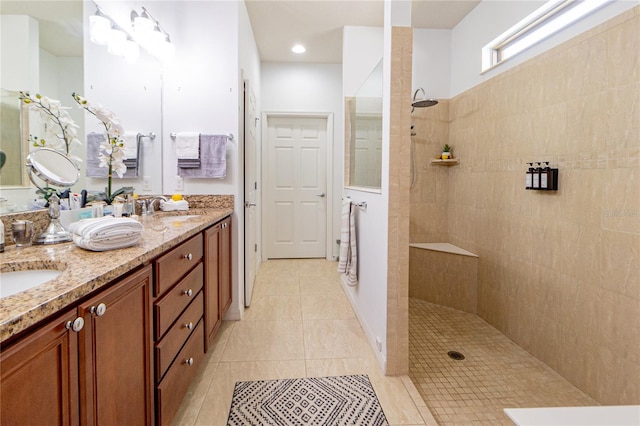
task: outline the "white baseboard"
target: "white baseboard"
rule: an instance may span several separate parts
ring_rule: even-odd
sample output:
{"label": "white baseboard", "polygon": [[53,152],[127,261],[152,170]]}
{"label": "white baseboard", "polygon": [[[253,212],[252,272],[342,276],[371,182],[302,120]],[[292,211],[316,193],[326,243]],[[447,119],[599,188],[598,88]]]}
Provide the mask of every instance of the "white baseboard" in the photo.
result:
{"label": "white baseboard", "polygon": [[384,374],[386,374],[386,356],[382,352],[378,351],[376,344],[376,338],[374,333],[370,329],[358,310],[356,302],[351,292],[348,290],[350,287],[346,282],[345,275],[341,275],[341,283],[344,291],[352,307],[370,345]]}

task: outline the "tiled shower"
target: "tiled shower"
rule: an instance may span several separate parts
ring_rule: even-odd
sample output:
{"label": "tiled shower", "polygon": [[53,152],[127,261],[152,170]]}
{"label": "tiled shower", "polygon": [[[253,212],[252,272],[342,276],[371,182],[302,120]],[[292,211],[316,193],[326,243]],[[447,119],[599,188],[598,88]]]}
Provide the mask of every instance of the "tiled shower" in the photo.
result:
{"label": "tiled shower", "polygon": [[[598,402],[613,405],[640,403],[640,244],[640,18],[640,7],[636,7],[577,37],[432,108],[416,109],[411,116],[417,135],[413,138],[417,183],[411,191],[410,242],[448,242],[478,254],[477,315]],[[547,161],[559,170],[559,191],[526,191],[525,172],[530,161]],[[447,142],[460,164],[448,168],[431,164]]]}

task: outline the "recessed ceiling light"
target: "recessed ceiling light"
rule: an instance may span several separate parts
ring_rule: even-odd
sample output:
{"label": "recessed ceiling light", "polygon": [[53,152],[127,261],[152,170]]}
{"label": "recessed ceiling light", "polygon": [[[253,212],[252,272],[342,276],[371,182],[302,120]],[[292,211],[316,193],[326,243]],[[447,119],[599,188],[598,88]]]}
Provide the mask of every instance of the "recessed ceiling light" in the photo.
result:
{"label": "recessed ceiling light", "polygon": [[295,44],[291,49],[293,53],[300,54],[305,52],[306,50],[306,49],[303,45],[299,44]]}

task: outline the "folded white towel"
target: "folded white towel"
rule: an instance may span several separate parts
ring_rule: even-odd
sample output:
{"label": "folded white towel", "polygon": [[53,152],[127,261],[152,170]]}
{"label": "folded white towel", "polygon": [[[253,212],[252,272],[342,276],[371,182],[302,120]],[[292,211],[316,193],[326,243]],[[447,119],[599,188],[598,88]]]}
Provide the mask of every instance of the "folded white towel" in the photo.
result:
{"label": "folded white towel", "polygon": [[195,132],[182,132],[177,134],[176,139],[176,154],[178,159],[200,159],[200,134]]}
{"label": "folded white towel", "polygon": [[163,201],[160,205],[160,209],[163,211],[186,211],[189,209],[189,205],[187,201],[185,200],[173,201],[175,200],[169,200],[165,202]]}
{"label": "folded white towel", "polygon": [[80,236],[85,239],[97,240],[140,235],[143,230],[143,225],[139,222],[130,218],[118,218],[106,216],[101,218],[85,219],[71,224],[69,228],[72,233]]}
{"label": "folded white towel", "polygon": [[76,245],[84,249],[94,251],[105,251],[124,248],[132,246],[138,243],[141,238],[141,233],[134,236],[121,237],[109,239],[97,240],[88,239],[76,234],[73,234],[73,240]]}
{"label": "folded white towel", "polygon": [[123,149],[126,159],[130,160],[137,159],[138,155],[138,141],[137,132],[125,132],[123,140]]}

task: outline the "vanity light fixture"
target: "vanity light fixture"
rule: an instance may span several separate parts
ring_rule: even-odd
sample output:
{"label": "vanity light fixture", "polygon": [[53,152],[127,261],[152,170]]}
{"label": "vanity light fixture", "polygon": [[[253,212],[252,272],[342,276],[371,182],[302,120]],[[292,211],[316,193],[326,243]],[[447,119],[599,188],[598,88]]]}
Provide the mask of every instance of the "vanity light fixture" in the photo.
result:
{"label": "vanity light fixture", "polygon": [[131,24],[131,29],[127,30],[121,26],[94,1],[96,8],[95,14],[89,17],[90,31],[90,41],[100,45],[107,45],[109,53],[118,56],[123,56],[128,62],[133,63],[138,59],[141,47],[165,64],[175,56],[175,46],[172,42],[169,35],[160,24],[149,12],[145,7],[140,14],[133,9],[130,14]]}
{"label": "vanity light fixture", "polygon": [[111,22],[97,7],[95,14],[89,17],[89,22],[90,40],[94,43],[100,45],[106,45],[108,42],[108,35],[111,28]]}
{"label": "vanity light fixture", "polygon": [[295,44],[291,49],[292,52],[297,54],[301,54],[305,52],[306,52],[306,48],[301,44]]}
{"label": "vanity light fixture", "polygon": [[123,50],[122,55],[128,63],[135,63],[139,57],[140,53],[139,49],[139,45],[129,36],[125,42],[123,46]]}
{"label": "vanity light fixture", "polygon": [[127,40],[127,34],[123,31],[118,28],[114,27],[109,30],[108,36],[108,40],[107,47],[110,54],[117,56],[122,56],[124,52],[124,46]]}
{"label": "vanity light fixture", "polygon": [[134,32],[137,39],[142,43],[149,39],[150,34],[154,31],[155,23],[150,19],[149,15],[144,7],[142,7],[142,11],[139,15],[135,10],[132,10],[131,15],[131,19]]}

